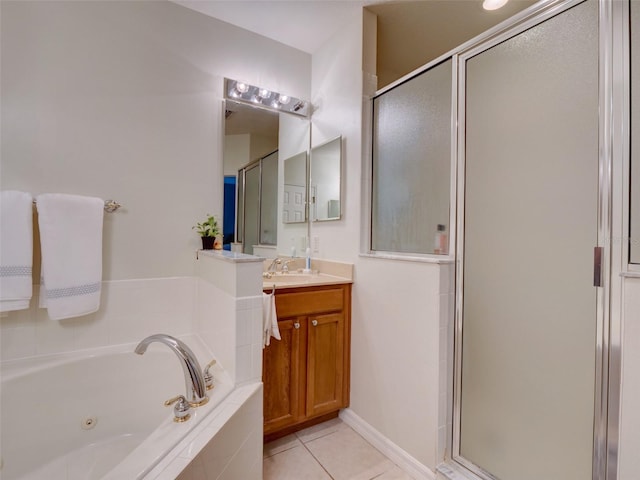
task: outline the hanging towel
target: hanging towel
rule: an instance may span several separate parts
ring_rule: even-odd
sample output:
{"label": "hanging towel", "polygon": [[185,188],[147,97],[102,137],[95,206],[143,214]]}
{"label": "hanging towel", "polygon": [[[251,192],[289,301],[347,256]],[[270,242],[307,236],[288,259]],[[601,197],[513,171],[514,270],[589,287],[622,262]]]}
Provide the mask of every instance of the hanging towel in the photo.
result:
{"label": "hanging towel", "polygon": [[275,298],[274,291],[270,294],[263,293],[263,307],[262,311],[263,321],[263,348],[270,345],[270,340],[272,336],[278,340],[281,340],[278,324],[276,310]]}
{"label": "hanging towel", "polygon": [[29,193],[17,191],[2,191],[0,198],[0,312],[28,309],[32,293],[33,224],[32,226],[33,206],[32,197]]}
{"label": "hanging towel", "polygon": [[45,194],[37,196],[37,205],[41,240],[42,260],[40,307],[48,309],[48,314],[51,319],[56,320],[81,316],[97,311],[100,305],[102,273],[102,237],[104,206],[104,200],[97,198],[63,194]]}

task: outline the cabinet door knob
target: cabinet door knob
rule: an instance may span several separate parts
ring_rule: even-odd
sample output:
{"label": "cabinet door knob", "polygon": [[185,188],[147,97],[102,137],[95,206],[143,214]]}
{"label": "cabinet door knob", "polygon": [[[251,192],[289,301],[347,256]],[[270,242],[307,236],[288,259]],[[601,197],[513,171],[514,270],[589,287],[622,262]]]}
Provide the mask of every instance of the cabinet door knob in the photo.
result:
{"label": "cabinet door knob", "polygon": [[319,325],[318,324],[318,321],[315,319],[312,320],[312,325],[315,326]]}
{"label": "cabinet door knob", "polygon": [[294,328],[297,329],[301,328],[300,327],[300,323],[299,322],[295,322],[294,324]]}

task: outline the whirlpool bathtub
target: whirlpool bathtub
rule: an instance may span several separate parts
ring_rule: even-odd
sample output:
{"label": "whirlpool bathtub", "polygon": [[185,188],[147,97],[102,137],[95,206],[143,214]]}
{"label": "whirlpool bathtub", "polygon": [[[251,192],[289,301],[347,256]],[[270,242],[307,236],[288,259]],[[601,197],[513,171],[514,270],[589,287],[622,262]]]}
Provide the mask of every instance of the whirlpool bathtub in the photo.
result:
{"label": "whirlpool bathtub", "polygon": [[[185,394],[185,381],[181,365],[176,355],[164,345],[152,344],[143,356],[133,353],[135,343],[80,352],[4,362],[1,369],[1,462],[0,479],[5,480],[47,480],[136,479],[165,478],[159,472],[185,448],[185,442],[206,430],[215,434],[216,428],[206,428],[216,416],[230,418],[243,402],[234,399],[234,388],[227,374],[217,365],[213,367],[214,389],[209,392],[210,400],[206,405],[191,410],[191,419],[183,423],[173,422],[173,409],[164,406],[164,401],[179,394]],[[197,336],[181,338],[193,350],[202,366],[211,361],[211,354]],[[208,439],[198,438],[201,445],[207,444]],[[259,383],[250,394],[260,388]],[[183,466],[189,462],[182,458]]]}

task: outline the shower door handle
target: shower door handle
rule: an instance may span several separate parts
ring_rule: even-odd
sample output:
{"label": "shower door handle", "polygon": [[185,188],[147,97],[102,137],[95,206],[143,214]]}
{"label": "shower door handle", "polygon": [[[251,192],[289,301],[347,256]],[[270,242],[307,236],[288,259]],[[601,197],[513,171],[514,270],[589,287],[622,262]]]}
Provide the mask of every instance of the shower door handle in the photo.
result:
{"label": "shower door handle", "polygon": [[602,259],[603,247],[594,247],[594,258],[593,283],[595,287],[602,287]]}

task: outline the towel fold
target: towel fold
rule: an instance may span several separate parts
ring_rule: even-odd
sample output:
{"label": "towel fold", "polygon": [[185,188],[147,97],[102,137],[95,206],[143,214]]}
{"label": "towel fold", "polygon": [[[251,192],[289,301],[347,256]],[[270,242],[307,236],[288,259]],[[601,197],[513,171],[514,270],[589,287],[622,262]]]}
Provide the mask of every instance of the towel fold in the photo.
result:
{"label": "towel fold", "polygon": [[102,277],[102,237],[104,206],[104,200],[97,198],[63,194],[45,194],[37,196],[37,202],[42,254],[42,266],[40,296],[40,308],[47,308],[49,317],[54,320],[76,317],[92,313],[99,309]]}
{"label": "towel fold", "polygon": [[274,293],[269,294],[263,293],[263,307],[262,311],[263,323],[263,348],[270,345],[271,336],[281,341],[280,331],[279,333],[276,309],[275,298]]}
{"label": "towel fold", "polygon": [[33,205],[31,193],[17,191],[2,191],[0,198],[0,312],[28,309],[32,293],[33,223]]}

